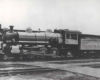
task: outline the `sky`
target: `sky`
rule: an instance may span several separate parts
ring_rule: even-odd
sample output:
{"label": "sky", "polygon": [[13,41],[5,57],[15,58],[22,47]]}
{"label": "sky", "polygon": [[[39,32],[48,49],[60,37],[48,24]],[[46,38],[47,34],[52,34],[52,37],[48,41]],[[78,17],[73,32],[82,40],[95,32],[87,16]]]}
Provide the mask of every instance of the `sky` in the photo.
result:
{"label": "sky", "polygon": [[14,29],[26,29],[28,27],[32,28],[34,30],[38,30],[39,28],[44,31],[44,30],[49,29],[50,29],[54,30],[55,28],[60,29],[78,30],[85,34],[93,34],[100,35],[100,0],[0,0],[0,24],[1,24],[3,28],[9,28],[10,25],[13,25],[14,27]]}

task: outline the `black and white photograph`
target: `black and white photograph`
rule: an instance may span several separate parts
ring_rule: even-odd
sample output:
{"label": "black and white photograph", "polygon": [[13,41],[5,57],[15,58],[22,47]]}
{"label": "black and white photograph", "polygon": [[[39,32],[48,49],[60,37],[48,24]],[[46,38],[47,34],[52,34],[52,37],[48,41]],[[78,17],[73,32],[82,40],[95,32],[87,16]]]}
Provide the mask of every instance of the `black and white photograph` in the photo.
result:
{"label": "black and white photograph", "polygon": [[0,80],[100,80],[100,0],[0,0]]}

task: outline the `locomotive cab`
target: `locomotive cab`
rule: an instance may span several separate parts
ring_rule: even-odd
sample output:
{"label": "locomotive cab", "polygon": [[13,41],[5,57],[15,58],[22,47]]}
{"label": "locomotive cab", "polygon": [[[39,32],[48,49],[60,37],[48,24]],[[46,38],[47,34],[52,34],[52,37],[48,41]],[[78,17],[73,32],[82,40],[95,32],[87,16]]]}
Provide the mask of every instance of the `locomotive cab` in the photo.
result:
{"label": "locomotive cab", "polygon": [[79,37],[78,39],[79,35],[83,34],[79,31],[72,30],[74,31],[70,30],[67,29],[63,30],[59,29],[61,30],[56,30],[53,32],[62,34],[63,43],[62,44],[61,49],[61,53],[65,53],[63,54],[67,57],[73,57],[74,54],[72,53],[75,53],[76,50],[77,52],[78,48],[78,43]]}
{"label": "locomotive cab", "polygon": [[57,33],[61,33],[63,37],[62,36],[63,40],[63,44],[68,45],[77,45],[78,43],[78,36],[83,33],[79,32],[81,31],[74,31],[76,30],[72,31],[67,29],[63,30],[59,29],[61,30],[56,30],[53,32]]}
{"label": "locomotive cab", "polygon": [[79,32],[81,31],[66,31],[65,34],[65,44],[69,44],[72,45],[70,44],[74,45],[78,45],[78,36],[83,33]]}

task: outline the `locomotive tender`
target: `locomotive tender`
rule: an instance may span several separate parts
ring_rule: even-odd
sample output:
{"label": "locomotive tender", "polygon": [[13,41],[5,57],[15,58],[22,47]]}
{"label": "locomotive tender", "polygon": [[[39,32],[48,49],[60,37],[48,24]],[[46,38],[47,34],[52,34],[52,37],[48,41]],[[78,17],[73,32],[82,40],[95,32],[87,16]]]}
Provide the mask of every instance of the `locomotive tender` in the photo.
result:
{"label": "locomotive tender", "polygon": [[[10,26],[10,30],[4,33],[2,37],[3,41],[2,50],[4,52],[3,59],[8,59],[8,56],[13,56],[18,58],[19,57],[20,59],[25,57],[29,57],[30,58],[34,55],[39,55],[37,54],[44,55],[51,55],[52,57],[63,56],[68,57],[66,58],[71,57],[82,57],[99,56],[100,54],[99,55],[100,49],[100,36],[91,35],[83,34],[79,31],[72,31],[67,29],[63,30],[62,29],[56,30],[53,31],[55,32],[30,32],[32,33],[28,32],[18,32],[13,30],[13,26]],[[36,53],[36,54],[33,53],[37,52]],[[15,49],[16,47],[16,51]]]}

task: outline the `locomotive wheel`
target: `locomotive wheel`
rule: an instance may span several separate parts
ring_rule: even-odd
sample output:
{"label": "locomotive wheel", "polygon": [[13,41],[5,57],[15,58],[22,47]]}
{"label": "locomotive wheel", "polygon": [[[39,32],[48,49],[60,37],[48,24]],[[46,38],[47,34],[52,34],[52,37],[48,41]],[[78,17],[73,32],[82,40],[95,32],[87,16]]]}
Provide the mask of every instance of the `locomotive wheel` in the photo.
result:
{"label": "locomotive wheel", "polygon": [[40,48],[41,53],[45,55],[46,53],[47,55],[47,48]]}
{"label": "locomotive wheel", "polygon": [[4,60],[8,60],[9,56],[8,58],[8,55],[4,54],[2,58]]}
{"label": "locomotive wheel", "polygon": [[32,55],[28,55],[28,59],[33,59],[35,57]]}
{"label": "locomotive wheel", "polygon": [[56,48],[52,48],[50,52],[52,54],[52,58],[56,58],[59,54],[59,50]]}
{"label": "locomotive wheel", "polygon": [[23,58],[23,56],[19,56],[19,59],[22,60]]}
{"label": "locomotive wheel", "polygon": [[72,52],[71,51],[67,51],[65,55],[66,55],[67,58],[72,58],[73,56]]}

